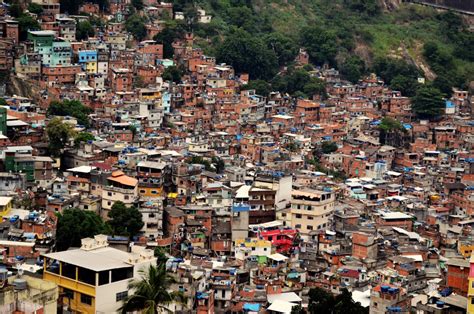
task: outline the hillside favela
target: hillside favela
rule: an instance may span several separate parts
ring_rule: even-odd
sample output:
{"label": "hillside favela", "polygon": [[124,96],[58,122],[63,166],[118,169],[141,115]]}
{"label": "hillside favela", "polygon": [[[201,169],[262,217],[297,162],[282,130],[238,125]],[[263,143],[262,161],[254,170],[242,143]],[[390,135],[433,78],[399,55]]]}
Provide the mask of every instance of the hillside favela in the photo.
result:
{"label": "hillside favela", "polygon": [[0,0],[0,314],[457,314],[474,313],[474,0],[164,0],[25,0]]}

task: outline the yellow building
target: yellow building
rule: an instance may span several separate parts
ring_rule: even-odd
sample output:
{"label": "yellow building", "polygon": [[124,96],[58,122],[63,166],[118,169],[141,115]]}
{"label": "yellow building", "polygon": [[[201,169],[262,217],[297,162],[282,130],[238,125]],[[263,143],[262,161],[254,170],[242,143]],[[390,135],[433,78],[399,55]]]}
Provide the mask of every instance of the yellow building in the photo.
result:
{"label": "yellow building", "polygon": [[153,88],[141,88],[139,92],[140,92],[140,99],[143,100],[148,100],[153,101],[160,100],[161,98],[161,92],[159,89]]}
{"label": "yellow building", "polygon": [[472,254],[470,258],[470,270],[468,279],[469,281],[468,292],[468,296],[467,313],[470,314],[474,314],[474,254]]}
{"label": "yellow building", "polygon": [[87,62],[86,65],[86,72],[89,73],[93,74],[97,73],[97,62],[91,61],[92,62]]}
{"label": "yellow building", "polygon": [[156,259],[153,255],[153,251],[138,247],[133,247],[131,253],[108,247],[107,236],[103,235],[98,235],[93,238],[82,239],[82,245],[80,249],[44,254],[44,265],[43,280],[58,284],[63,306],[73,313],[116,313],[121,306],[123,301],[128,295],[128,284],[131,279],[140,278],[139,270],[146,268],[151,264],[156,265]]}
{"label": "yellow building", "polygon": [[236,239],[234,249],[236,259],[240,260],[244,260],[248,258],[254,257],[257,262],[262,263],[266,263],[267,257],[273,253],[271,241],[254,238],[247,238],[245,239]]}
{"label": "yellow building", "polygon": [[465,258],[469,258],[471,255],[474,249],[474,244],[471,243],[471,241],[465,241],[459,240],[457,250],[458,248],[458,253],[462,255]]}
{"label": "yellow building", "polygon": [[0,217],[4,218],[3,217],[9,214],[12,208],[12,202],[13,198],[11,197],[0,197]]}

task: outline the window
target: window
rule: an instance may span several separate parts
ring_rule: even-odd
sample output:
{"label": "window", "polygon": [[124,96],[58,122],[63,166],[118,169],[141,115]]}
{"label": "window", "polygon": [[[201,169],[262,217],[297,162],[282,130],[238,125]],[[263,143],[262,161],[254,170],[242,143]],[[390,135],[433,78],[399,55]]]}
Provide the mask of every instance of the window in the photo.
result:
{"label": "window", "polygon": [[308,216],[307,219],[310,220],[314,220],[314,217],[312,216]]}
{"label": "window", "polygon": [[112,192],[108,192],[108,196],[112,196]]}
{"label": "window", "polygon": [[128,291],[122,291],[124,292],[120,292],[116,294],[116,302],[122,301],[123,300],[128,297]]}
{"label": "window", "polygon": [[300,214],[296,214],[295,217],[298,218],[302,218],[302,215]]}
{"label": "window", "polygon": [[85,304],[92,305],[92,297],[84,294],[81,294],[81,303]]}
{"label": "window", "polygon": [[66,288],[63,288],[63,292],[66,298],[71,299],[69,300],[73,300],[74,298],[74,291],[71,290]]}
{"label": "window", "polygon": [[307,228],[307,230],[313,230],[313,226],[308,225]]}
{"label": "window", "polygon": [[295,227],[297,229],[301,229],[301,224],[296,224]]}
{"label": "window", "polygon": [[139,192],[143,194],[147,192],[144,190],[140,190],[141,191]]}

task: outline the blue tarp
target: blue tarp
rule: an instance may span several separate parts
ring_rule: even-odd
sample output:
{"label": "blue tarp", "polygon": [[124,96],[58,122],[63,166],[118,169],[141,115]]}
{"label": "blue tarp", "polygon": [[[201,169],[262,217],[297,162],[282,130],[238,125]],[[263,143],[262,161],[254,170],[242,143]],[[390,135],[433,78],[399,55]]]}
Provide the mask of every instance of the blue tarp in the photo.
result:
{"label": "blue tarp", "polygon": [[258,303],[244,303],[243,308],[244,311],[249,311],[258,312],[260,309],[260,304]]}
{"label": "blue tarp", "polygon": [[299,273],[289,273],[287,276],[288,279],[295,279],[299,277]]}

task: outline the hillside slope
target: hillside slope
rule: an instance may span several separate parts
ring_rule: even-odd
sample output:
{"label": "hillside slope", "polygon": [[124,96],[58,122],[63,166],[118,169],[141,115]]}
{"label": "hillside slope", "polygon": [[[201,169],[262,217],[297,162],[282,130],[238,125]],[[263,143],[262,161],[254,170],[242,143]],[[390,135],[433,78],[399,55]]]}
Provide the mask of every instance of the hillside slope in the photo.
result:
{"label": "hillside slope", "polygon": [[[438,75],[448,79],[450,85],[464,87],[474,80],[474,64],[473,60],[474,42],[473,34],[469,32],[461,17],[457,15],[414,4],[403,3],[397,0],[250,0],[199,0],[196,5],[205,9],[214,17],[212,23],[197,28],[196,34],[201,37],[201,43],[208,53],[217,54],[218,45],[234,26],[242,28],[253,36],[264,36],[275,33],[281,34],[290,39],[298,46],[306,46],[302,35],[305,30],[314,28],[313,32],[326,31],[336,39],[333,45],[337,51],[332,64],[339,67],[351,56],[356,56],[364,61],[365,71],[371,70],[376,59],[383,58],[401,59],[410,64],[414,64],[428,80],[434,80]],[[426,45],[435,46],[435,55],[427,56]],[[186,10],[186,1],[182,2],[177,1],[177,8]],[[313,63],[320,64],[324,61],[313,58]]]}

